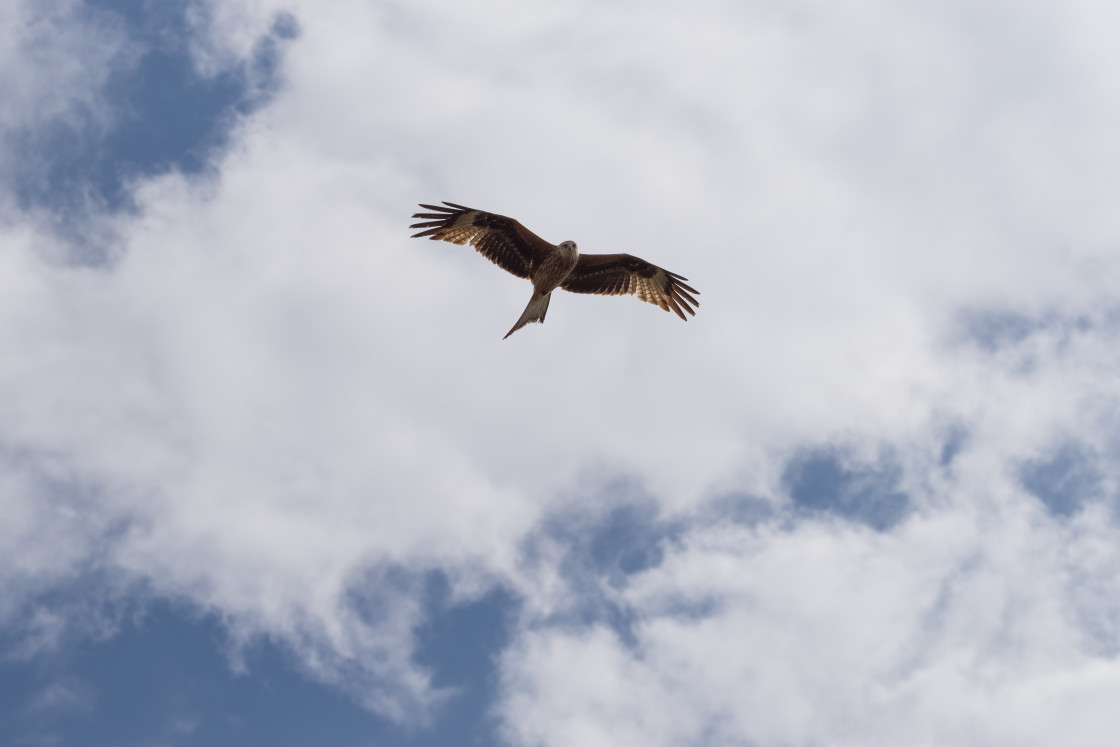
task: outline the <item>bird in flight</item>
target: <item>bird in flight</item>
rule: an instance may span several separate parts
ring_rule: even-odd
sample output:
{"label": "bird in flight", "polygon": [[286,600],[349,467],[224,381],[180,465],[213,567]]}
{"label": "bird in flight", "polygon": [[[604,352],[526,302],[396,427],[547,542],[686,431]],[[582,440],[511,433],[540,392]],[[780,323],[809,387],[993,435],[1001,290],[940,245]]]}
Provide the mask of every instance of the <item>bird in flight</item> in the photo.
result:
{"label": "bird in flight", "polygon": [[533,293],[526,308],[506,337],[531,322],[544,322],[552,291],[558,287],[571,292],[610,295],[634,294],[639,299],[675,313],[687,322],[684,310],[694,317],[699,302],[691,295],[700,293],[684,283],[688,279],[628,254],[580,254],[574,241],[566,241],[554,245],[542,239],[511,218],[446,202],[441,206],[419,204],[431,212],[417,213],[411,217],[423,221],[410,225],[411,229],[425,229],[411,236],[473,246],[480,254],[514,275],[532,280]]}

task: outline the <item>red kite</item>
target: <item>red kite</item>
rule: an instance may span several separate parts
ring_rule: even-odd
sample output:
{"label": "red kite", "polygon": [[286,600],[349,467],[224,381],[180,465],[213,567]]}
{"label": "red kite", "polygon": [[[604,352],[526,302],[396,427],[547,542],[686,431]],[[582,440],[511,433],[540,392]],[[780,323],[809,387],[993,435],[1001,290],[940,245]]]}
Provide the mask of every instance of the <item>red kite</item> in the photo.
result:
{"label": "red kite", "polygon": [[700,293],[682,282],[688,279],[628,254],[580,254],[574,241],[567,241],[554,245],[540,238],[514,219],[443,201],[443,206],[420,204],[422,208],[437,212],[417,213],[411,217],[423,220],[409,227],[415,229],[425,229],[411,236],[471,245],[482,255],[510,273],[531,280],[534,290],[531,298],[523,313],[506,337],[532,321],[543,323],[552,291],[558,287],[571,292],[610,295],[633,294],[641,300],[674,312],[687,322],[682,309],[693,316],[699,303],[692,295]]}

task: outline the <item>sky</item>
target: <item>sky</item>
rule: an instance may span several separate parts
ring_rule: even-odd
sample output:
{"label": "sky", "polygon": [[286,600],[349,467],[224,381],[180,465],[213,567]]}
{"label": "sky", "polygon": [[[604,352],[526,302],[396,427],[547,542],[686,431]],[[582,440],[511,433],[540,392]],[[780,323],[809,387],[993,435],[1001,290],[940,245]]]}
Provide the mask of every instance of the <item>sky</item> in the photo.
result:
{"label": "sky", "polygon": [[[1120,7],[1098,0],[1034,3],[785,0],[547,3],[343,0],[5,0],[0,18],[0,743],[17,745],[409,747],[454,744],[489,746],[1109,745],[1120,726],[1120,185],[1120,52],[1114,42]],[[630,252],[688,278],[702,305],[688,323],[636,299],[558,294],[546,320],[502,340],[531,290],[466,247],[409,239],[415,205],[446,200],[514,217],[551,242],[573,239],[585,253]]]}

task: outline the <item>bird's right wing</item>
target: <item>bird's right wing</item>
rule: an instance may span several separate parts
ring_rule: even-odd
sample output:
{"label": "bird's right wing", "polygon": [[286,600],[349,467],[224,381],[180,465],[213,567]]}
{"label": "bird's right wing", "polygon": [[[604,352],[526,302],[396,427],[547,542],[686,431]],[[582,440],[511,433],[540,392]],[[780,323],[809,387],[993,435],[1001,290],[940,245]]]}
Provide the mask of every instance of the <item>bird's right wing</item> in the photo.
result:
{"label": "bird's right wing", "polygon": [[423,220],[409,227],[415,229],[426,229],[411,236],[471,245],[482,255],[507,271],[519,277],[529,278],[543,259],[556,249],[552,245],[534,234],[513,218],[473,209],[445,201],[442,206],[423,204],[419,206],[435,212],[417,213],[411,217]]}

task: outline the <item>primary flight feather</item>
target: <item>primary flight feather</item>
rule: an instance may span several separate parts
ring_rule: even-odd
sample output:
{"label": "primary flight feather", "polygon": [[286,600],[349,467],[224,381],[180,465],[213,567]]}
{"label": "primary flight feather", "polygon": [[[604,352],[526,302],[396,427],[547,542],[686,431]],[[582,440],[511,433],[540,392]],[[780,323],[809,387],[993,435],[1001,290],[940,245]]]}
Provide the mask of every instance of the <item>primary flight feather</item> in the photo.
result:
{"label": "primary flight feather", "polygon": [[558,287],[572,292],[611,295],[631,294],[642,300],[674,313],[687,322],[684,310],[693,316],[700,303],[691,295],[700,293],[684,283],[688,279],[628,254],[580,254],[574,241],[565,241],[554,245],[542,239],[511,218],[446,202],[441,206],[423,204],[419,206],[433,212],[413,214],[413,218],[423,221],[410,225],[411,229],[425,229],[411,236],[471,245],[481,254],[512,274],[533,281],[533,294],[525,310],[506,337],[531,322],[543,322],[552,291]]}

